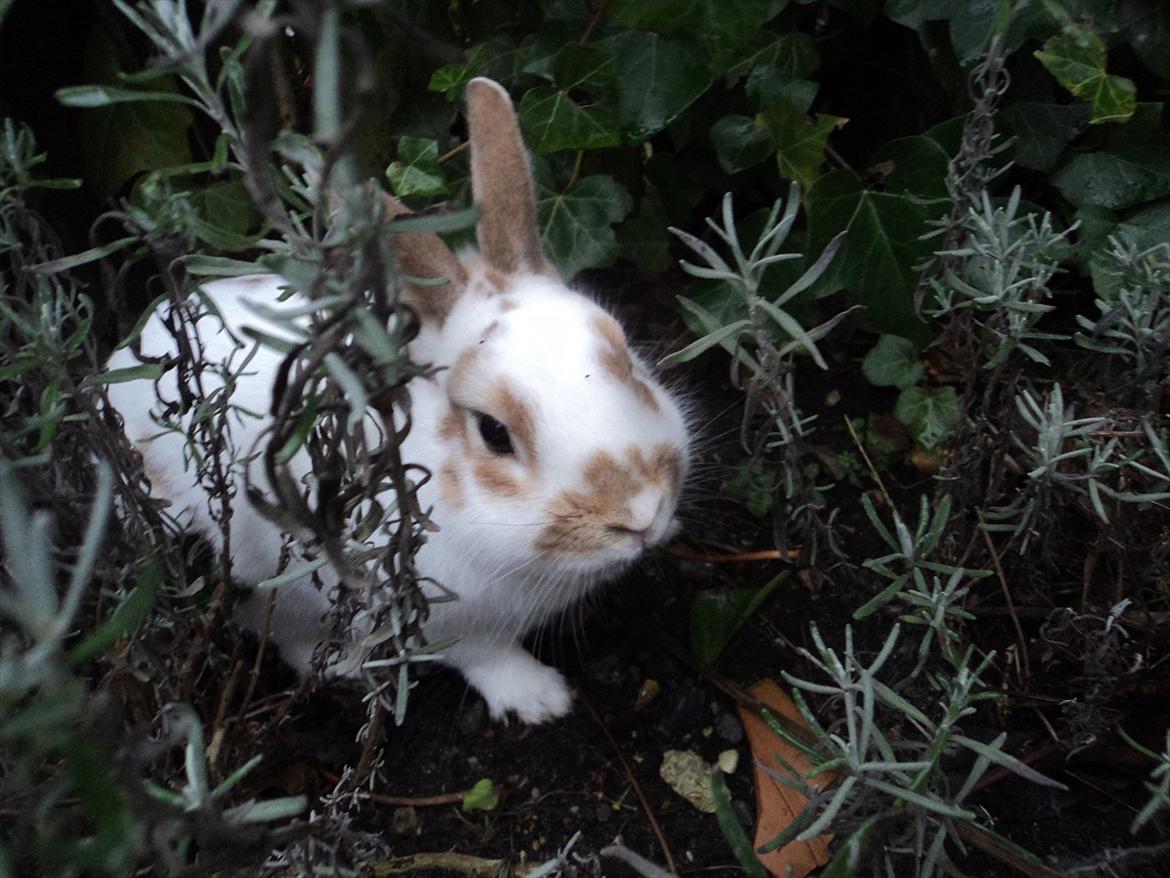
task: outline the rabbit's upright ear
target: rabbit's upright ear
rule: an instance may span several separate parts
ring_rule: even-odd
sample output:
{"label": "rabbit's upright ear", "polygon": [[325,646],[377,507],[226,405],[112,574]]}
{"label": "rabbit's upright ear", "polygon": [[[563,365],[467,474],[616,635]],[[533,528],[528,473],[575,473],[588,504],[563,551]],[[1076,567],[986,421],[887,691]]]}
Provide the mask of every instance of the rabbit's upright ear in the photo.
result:
{"label": "rabbit's upright ear", "polygon": [[[463,266],[444,241],[434,232],[407,232],[394,235],[395,260],[400,271],[407,276],[402,291],[404,301],[414,309],[422,321],[435,323],[441,326],[459,298],[465,291],[468,278]],[[392,219],[401,216],[411,215],[411,211],[390,194],[382,193],[386,216]],[[411,278],[422,280],[446,278],[446,283],[422,286],[409,283]]]}
{"label": "rabbit's upright ear", "polygon": [[493,267],[504,272],[532,272],[558,277],[557,272],[544,255],[537,223],[535,191],[527,156],[511,100],[505,89],[490,79],[479,77],[470,81],[466,93],[471,159],[472,197],[481,210],[477,231],[480,252]]}

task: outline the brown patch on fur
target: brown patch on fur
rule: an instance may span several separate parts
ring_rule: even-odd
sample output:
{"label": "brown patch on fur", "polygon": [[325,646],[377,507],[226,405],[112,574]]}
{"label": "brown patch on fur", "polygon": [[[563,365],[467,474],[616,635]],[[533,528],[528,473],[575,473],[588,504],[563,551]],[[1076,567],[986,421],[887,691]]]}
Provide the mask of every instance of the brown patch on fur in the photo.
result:
{"label": "brown patch on fur", "polygon": [[681,451],[670,444],[660,443],[647,455],[638,447],[632,446],[627,450],[624,463],[606,452],[597,452],[589,459],[584,472],[584,490],[564,491],[550,503],[549,512],[552,520],[538,536],[535,545],[540,552],[551,554],[587,554],[600,551],[612,545],[617,538],[613,531],[627,526],[630,514],[629,501],[648,485],[661,485],[668,494],[677,491],[681,476],[682,460]]}
{"label": "brown patch on fur", "polygon": [[612,377],[624,384],[628,384],[643,405],[653,411],[659,411],[660,407],[650,386],[634,373],[634,366],[628,350],[626,339],[620,325],[607,314],[593,319],[593,328],[601,335],[602,347],[599,357],[604,370]]}
{"label": "brown patch on fur", "polygon": [[467,434],[466,416],[457,408],[452,405],[440,423],[440,438],[447,440],[466,440]]}
{"label": "brown patch on fur", "polygon": [[448,383],[449,387],[456,388],[466,383],[469,375],[476,367],[476,361],[479,356],[479,351],[473,348],[465,351],[459,356],[452,368]]}
{"label": "brown patch on fur", "polygon": [[554,277],[558,274],[544,256],[537,225],[535,194],[524,145],[510,97],[499,84],[483,78],[476,78],[469,83],[466,90],[473,198],[481,212],[477,230],[480,251],[489,263],[504,272],[529,271]]}
{"label": "brown patch on fur", "polygon": [[650,461],[651,480],[673,486],[677,488],[681,480],[682,474],[682,454],[680,450],[671,445],[663,443],[656,446]]}
{"label": "brown patch on fur", "polygon": [[[465,269],[443,240],[437,234],[424,232],[411,232],[394,235],[395,258],[399,268],[405,275],[420,279],[447,278],[448,282],[441,285],[424,287],[408,284],[402,290],[404,302],[413,308],[423,322],[431,322],[441,328],[457,301],[465,291],[468,279]],[[383,192],[381,196],[387,217],[392,219],[413,213],[393,197]]]}
{"label": "brown patch on fur", "polygon": [[484,270],[484,279],[496,292],[503,292],[511,286],[510,279],[506,274],[489,267]]}
{"label": "brown patch on fur", "polygon": [[627,519],[629,500],[642,489],[642,484],[636,476],[636,467],[626,467],[608,453],[596,452],[590,459],[584,473],[585,490],[565,491],[552,501],[549,508],[552,520],[539,534],[535,543],[537,549],[543,553],[574,554],[589,554],[606,548],[614,542],[614,536],[610,529]]}
{"label": "brown patch on fur", "polygon": [[625,336],[619,324],[607,315],[595,317],[591,324],[601,337],[602,345],[600,359],[604,368],[611,376],[624,383],[632,378],[633,364],[628,352]]}
{"label": "brown patch on fur", "polygon": [[499,309],[501,313],[505,313],[509,311],[514,310],[520,306],[512,299],[508,298],[504,298],[499,303]]}
{"label": "brown patch on fur", "polygon": [[660,410],[658,402],[654,395],[652,390],[648,384],[637,378],[632,378],[632,386],[635,393],[646,408],[656,412]]}
{"label": "brown patch on fur", "polygon": [[525,487],[512,471],[512,463],[502,458],[487,456],[483,456],[477,459],[474,466],[474,475],[478,483],[488,492],[499,496],[516,497],[523,495]]}
{"label": "brown patch on fur", "polygon": [[151,483],[151,497],[167,497],[173,492],[168,479],[163,475],[161,470],[155,466],[151,458],[145,454],[142,455],[144,477]]}
{"label": "brown patch on fur", "polygon": [[516,395],[505,382],[501,381],[495,385],[492,391],[489,408],[490,413],[505,425],[513,439],[519,442],[531,462],[536,462],[535,423],[533,414],[529,406]]}
{"label": "brown patch on fur", "polygon": [[465,500],[460,476],[453,459],[449,459],[441,465],[438,475],[438,485],[441,497],[446,504],[454,508],[462,508]]}
{"label": "brown patch on fur", "polygon": [[654,448],[649,457],[643,454],[642,450],[634,446],[629,448],[626,455],[630,465],[646,483],[676,487],[681,479],[681,452],[671,444],[661,443]]}
{"label": "brown patch on fur", "polygon": [[488,340],[494,335],[498,334],[502,328],[502,325],[499,320],[494,320],[487,328],[483,334],[480,343],[486,342]]}

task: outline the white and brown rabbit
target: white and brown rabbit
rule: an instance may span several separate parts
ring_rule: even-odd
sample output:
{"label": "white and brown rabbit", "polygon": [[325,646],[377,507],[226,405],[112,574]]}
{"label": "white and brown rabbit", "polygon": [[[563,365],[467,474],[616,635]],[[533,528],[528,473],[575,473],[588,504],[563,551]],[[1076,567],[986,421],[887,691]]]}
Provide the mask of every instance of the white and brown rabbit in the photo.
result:
{"label": "white and brown rabbit", "polygon": [[[473,196],[481,211],[477,229],[479,252],[455,256],[434,233],[397,235],[396,250],[403,273],[416,278],[449,278],[448,285],[407,288],[403,295],[421,316],[421,330],[408,349],[412,360],[443,368],[408,383],[413,423],[402,449],[402,459],[425,466],[435,476],[418,490],[420,502],[440,529],[428,535],[417,556],[418,570],[459,597],[432,605],[426,632],[431,641],[454,641],[442,654],[484,697],[494,718],[513,713],[532,724],[563,715],[571,706],[562,674],[536,660],[518,644],[521,638],[670,535],[689,452],[688,425],[680,406],[628,347],[621,325],[588,297],[567,288],[543,253],[536,218],[534,188],[511,100],[502,86],[481,77],[467,85]],[[151,395],[142,381],[111,385],[109,397],[142,455],[155,493],[172,501],[172,511],[194,528],[216,539],[205,495],[185,466],[184,436],[161,431],[151,416]],[[305,579],[278,587],[270,636],[289,663],[304,673],[324,632],[330,596]],[[231,542],[235,575],[254,583],[274,575],[284,539],[277,528],[245,502],[238,502],[231,522]],[[282,334],[248,307],[248,301],[272,305],[287,283],[273,274],[212,281],[202,288],[237,338],[244,325]],[[267,412],[280,354],[261,347],[237,382],[232,401],[246,411]],[[143,353],[158,356],[175,351],[175,340],[155,313],[140,336]],[[265,428],[266,419],[232,418],[232,443],[246,451]],[[207,361],[225,360],[235,344],[226,332],[202,331]],[[238,612],[244,625],[263,628],[266,599],[251,599]],[[126,348],[110,359],[110,369],[136,365]],[[296,459],[297,476],[308,473],[308,460]],[[284,306],[305,303],[297,293]],[[169,375],[157,384],[165,393]]]}

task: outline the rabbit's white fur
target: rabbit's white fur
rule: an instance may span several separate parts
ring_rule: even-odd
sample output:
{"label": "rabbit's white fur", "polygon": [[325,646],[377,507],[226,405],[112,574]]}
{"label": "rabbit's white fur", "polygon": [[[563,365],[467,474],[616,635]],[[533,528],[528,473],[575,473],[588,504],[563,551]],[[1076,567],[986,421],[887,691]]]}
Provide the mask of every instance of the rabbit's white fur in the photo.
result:
{"label": "rabbit's white fur", "polygon": [[[436,288],[414,287],[408,296],[424,320],[408,351],[414,361],[443,367],[430,378],[416,378],[408,384],[412,422],[401,456],[430,470],[434,477],[419,489],[419,499],[440,529],[428,536],[417,557],[418,571],[458,595],[457,600],[432,604],[426,631],[430,641],[454,640],[442,657],[484,695],[493,718],[512,712],[528,723],[566,714],[571,702],[563,677],[519,647],[520,638],[670,534],[689,447],[686,420],[678,404],[627,347],[619,325],[595,303],[564,285],[539,252],[531,181],[510,102],[502,88],[486,80],[475,80],[468,95],[475,197],[481,205],[480,252],[454,260],[434,235],[399,235],[399,259],[408,275],[452,277],[445,299],[427,300]],[[151,415],[151,392],[143,381],[110,385],[109,399],[125,420],[127,435],[140,447],[152,486],[190,526],[217,539],[205,495],[185,465],[184,436],[160,431]],[[322,637],[333,577],[322,572],[327,588],[318,591],[308,578],[278,587],[269,634],[288,663],[305,672]],[[246,325],[280,336],[282,329],[258,316],[247,303],[290,308],[306,303],[297,293],[284,305],[273,305],[286,283],[277,276],[259,275],[210,282],[202,288],[237,339]],[[234,573],[250,583],[274,576],[285,538],[243,499],[234,504],[231,532]],[[259,416],[232,417],[231,440],[243,458],[263,429],[280,354],[262,346],[237,381],[232,403]],[[207,362],[225,361],[237,345],[212,316],[198,324]],[[140,339],[144,355],[173,353],[174,340],[157,313],[147,323]],[[478,429],[483,413],[506,425],[514,452],[493,452]],[[254,630],[265,627],[267,595],[245,602],[238,618]],[[122,349],[109,360],[112,369],[135,365],[132,353]],[[296,478],[311,477],[304,451],[291,464]],[[164,398],[175,378],[165,374],[158,384]],[[242,487],[242,461],[232,477]],[[267,488],[254,466],[252,482]],[[249,347],[234,354],[240,363]]]}

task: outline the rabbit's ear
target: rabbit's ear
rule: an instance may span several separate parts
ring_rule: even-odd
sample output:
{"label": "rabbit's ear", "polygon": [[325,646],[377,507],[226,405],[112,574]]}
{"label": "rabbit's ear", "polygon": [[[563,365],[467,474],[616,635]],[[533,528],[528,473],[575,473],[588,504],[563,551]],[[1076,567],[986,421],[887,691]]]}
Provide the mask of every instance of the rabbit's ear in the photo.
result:
{"label": "rabbit's ear", "polygon": [[[392,236],[398,269],[408,278],[403,290],[404,301],[413,308],[423,322],[432,322],[441,326],[459,298],[466,289],[467,275],[463,266],[444,241],[434,232],[406,232]],[[387,217],[392,219],[413,213],[394,197],[383,192],[382,197]],[[448,283],[422,286],[408,283],[411,277],[421,280],[446,278]]]}
{"label": "rabbit's ear", "polygon": [[479,77],[470,81],[466,93],[471,159],[472,196],[481,212],[476,230],[481,254],[496,269],[506,272],[527,271],[558,277],[557,272],[544,256],[538,228],[534,187],[527,156],[511,100],[505,89],[490,79]]}

